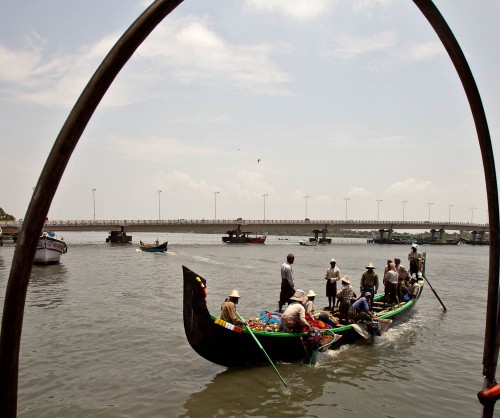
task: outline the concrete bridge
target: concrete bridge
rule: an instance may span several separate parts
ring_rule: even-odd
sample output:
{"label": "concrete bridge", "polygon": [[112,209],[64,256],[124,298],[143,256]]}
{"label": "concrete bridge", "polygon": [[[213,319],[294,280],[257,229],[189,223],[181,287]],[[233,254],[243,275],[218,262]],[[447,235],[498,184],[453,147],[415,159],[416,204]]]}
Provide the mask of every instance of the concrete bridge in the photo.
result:
{"label": "concrete bridge", "polygon": [[[393,231],[397,230],[402,232],[410,230],[427,230],[432,233],[439,232],[441,236],[446,231],[461,231],[483,235],[489,231],[489,225],[473,223],[432,221],[381,221],[357,220],[248,220],[239,218],[232,220],[199,219],[153,220],[48,220],[45,224],[46,229],[52,231],[103,231],[120,230],[130,233],[137,232],[216,233],[225,233],[229,230],[235,230],[239,226],[242,231],[249,231],[258,233],[283,234],[290,232],[319,233],[325,236],[329,232],[344,230],[377,230],[382,239],[387,232],[387,238],[391,237]],[[23,221],[0,221],[0,227],[6,235],[19,232]]]}

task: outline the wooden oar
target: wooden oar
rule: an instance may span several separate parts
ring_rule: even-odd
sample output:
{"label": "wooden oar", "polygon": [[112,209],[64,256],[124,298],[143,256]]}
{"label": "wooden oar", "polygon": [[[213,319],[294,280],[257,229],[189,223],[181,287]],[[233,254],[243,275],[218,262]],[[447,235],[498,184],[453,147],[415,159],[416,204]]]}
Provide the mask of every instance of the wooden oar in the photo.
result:
{"label": "wooden oar", "polygon": [[431,289],[442,306],[445,312],[447,309],[434,289],[429,281],[427,277],[424,276],[425,279],[429,285]]}
{"label": "wooden oar", "polygon": [[[246,327],[248,331],[255,341],[259,347],[265,355],[269,362],[272,366],[276,372],[285,387],[288,389],[288,387],[284,380],[277,369],[269,356],[261,344],[255,336],[252,331],[248,324],[245,324]],[[243,318],[242,318],[238,312],[237,313],[237,314],[240,319],[244,324],[245,322]]]}

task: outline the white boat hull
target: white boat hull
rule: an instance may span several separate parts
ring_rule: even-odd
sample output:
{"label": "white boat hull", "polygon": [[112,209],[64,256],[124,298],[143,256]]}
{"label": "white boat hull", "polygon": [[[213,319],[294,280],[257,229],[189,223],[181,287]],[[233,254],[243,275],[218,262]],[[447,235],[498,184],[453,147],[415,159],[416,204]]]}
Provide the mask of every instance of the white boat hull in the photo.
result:
{"label": "white boat hull", "polygon": [[60,262],[61,255],[67,253],[67,247],[65,242],[48,236],[40,237],[34,259],[34,264],[52,264]]}

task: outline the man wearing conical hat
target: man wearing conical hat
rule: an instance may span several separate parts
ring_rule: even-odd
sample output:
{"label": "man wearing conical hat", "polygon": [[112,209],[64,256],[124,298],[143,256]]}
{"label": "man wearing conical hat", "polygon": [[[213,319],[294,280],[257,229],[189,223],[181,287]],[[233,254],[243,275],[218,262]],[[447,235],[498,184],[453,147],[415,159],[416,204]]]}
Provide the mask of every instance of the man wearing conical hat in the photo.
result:
{"label": "man wearing conical hat", "polygon": [[377,273],[374,271],[375,267],[371,261],[366,267],[367,271],[363,273],[360,284],[360,290],[362,294],[367,293],[365,292],[370,292],[372,296],[369,303],[372,303],[375,294],[377,293],[379,285],[379,281]]}
{"label": "man wearing conical hat", "polygon": [[233,324],[237,326],[243,326],[246,324],[241,321],[237,314],[236,306],[238,303],[240,296],[238,290],[232,290],[224,302],[221,306],[221,313],[220,318],[225,321]]}

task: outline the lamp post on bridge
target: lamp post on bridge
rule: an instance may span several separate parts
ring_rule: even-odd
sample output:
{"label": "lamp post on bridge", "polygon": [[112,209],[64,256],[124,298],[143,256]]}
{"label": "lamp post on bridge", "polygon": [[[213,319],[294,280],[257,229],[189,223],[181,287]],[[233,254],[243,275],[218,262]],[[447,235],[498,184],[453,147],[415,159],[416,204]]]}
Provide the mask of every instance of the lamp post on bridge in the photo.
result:
{"label": "lamp post on bridge", "polygon": [[263,206],[264,210],[263,214],[264,213],[263,219],[265,222],[266,216],[266,197],[269,195],[265,193],[265,194],[262,195],[263,199],[263,203],[264,204]]}
{"label": "lamp post on bridge", "polygon": [[405,204],[409,202],[407,201],[403,201],[401,202],[402,204],[402,220],[404,223],[404,219],[405,215],[404,217]]}
{"label": "lamp post on bridge", "polygon": [[351,198],[346,197],[345,199],[344,197],[345,203],[345,219],[347,222],[347,204],[350,199]]}
{"label": "lamp post on bridge", "polygon": [[429,207],[428,216],[428,220],[430,223],[430,216],[431,206],[435,203],[431,202],[433,203],[427,203]]}
{"label": "lamp post on bridge", "polygon": [[378,204],[377,215],[377,221],[379,221],[380,204],[380,202],[384,201],[382,199],[378,199],[376,200]]}
{"label": "lamp post on bridge", "polygon": [[216,191],[212,193],[214,196],[214,209],[215,207],[214,219],[217,220],[217,196],[220,192],[218,191]]}
{"label": "lamp post on bridge", "polygon": [[309,197],[310,199],[310,196],[308,195],[302,197],[305,198],[305,219],[307,219],[307,201]]}
{"label": "lamp post on bridge", "polygon": [[94,188],[92,188],[91,191],[92,191],[93,199],[93,218],[95,222],[95,193],[96,189]]}
{"label": "lamp post on bridge", "polygon": [[475,207],[471,207],[471,225],[473,222],[473,218],[475,208],[476,209]]}
{"label": "lamp post on bridge", "polygon": [[451,220],[451,208],[455,205],[448,205],[449,209],[449,217],[448,221],[450,224]]}
{"label": "lamp post on bridge", "polygon": [[160,197],[162,190],[157,190],[158,196],[158,219],[161,220],[161,210]]}

